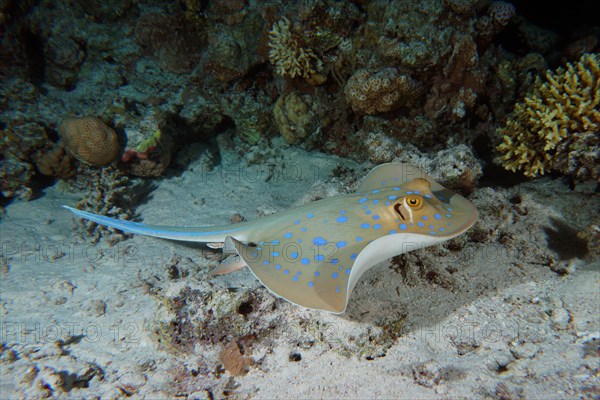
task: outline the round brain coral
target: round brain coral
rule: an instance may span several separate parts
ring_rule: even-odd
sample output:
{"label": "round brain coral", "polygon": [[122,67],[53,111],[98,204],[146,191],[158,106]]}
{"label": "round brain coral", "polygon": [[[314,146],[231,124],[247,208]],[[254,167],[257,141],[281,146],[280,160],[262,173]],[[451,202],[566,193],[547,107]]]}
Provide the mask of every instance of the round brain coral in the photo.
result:
{"label": "round brain coral", "polygon": [[59,127],[59,133],[63,141],[68,152],[81,161],[86,162],[94,166],[100,166],[105,165],[113,161],[118,156],[120,148],[117,136],[114,130],[108,126],[98,118],[94,117],[84,117],[80,118],[68,118],[62,121]]}

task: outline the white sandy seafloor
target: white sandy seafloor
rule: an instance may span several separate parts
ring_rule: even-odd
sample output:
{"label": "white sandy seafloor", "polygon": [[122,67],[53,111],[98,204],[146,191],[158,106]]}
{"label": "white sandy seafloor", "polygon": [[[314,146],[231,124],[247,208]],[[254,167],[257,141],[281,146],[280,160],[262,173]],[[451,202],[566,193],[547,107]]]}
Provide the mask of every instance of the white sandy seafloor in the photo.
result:
{"label": "white sandy seafloor", "polygon": [[[300,308],[271,296],[247,270],[214,278],[207,275],[218,254],[201,247],[136,235],[111,247],[105,239],[96,244],[80,232],[76,220],[60,206],[79,202],[82,193],[67,193],[65,184],[57,183],[36,200],[8,204],[1,222],[2,261],[0,309],[1,321],[0,389],[2,398],[213,398],[598,398],[600,394],[600,277],[598,260],[582,251],[573,233],[584,228],[598,212],[600,201],[588,184],[572,190],[560,179],[543,178],[508,188],[477,188],[471,197],[482,217],[473,232],[447,244],[413,252],[387,261],[367,273],[353,292],[347,312],[339,316]],[[168,225],[207,225],[227,223],[235,213],[251,219],[319,198],[346,192],[368,169],[328,155],[288,148],[262,162],[248,166],[232,154],[222,154],[218,165],[209,167],[199,148],[200,156],[185,172],[173,173],[156,182],[155,189],[136,210],[144,222]],[[222,348],[237,341],[237,360],[224,359]],[[345,171],[345,179],[333,177],[333,171]]]}

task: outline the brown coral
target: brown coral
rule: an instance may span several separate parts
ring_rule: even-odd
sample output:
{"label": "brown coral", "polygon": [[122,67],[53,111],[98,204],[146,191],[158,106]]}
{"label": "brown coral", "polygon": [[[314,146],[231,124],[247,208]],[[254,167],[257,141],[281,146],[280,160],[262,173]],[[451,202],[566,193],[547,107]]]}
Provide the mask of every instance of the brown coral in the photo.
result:
{"label": "brown coral", "polygon": [[59,133],[65,145],[67,152],[80,160],[88,163],[94,166],[100,166],[105,165],[113,161],[118,156],[120,147],[117,136],[114,130],[108,126],[98,118],[94,117],[84,117],[80,118],[68,118],[62,121],[59,127]]}
{"label": "brown coral", "polygon": [[419,84],[409,76],[399,74],[395,68],[384,68],[374,72],[364,69],[359,69],[350,78],[346,84],[344,91],[347,99],[355,112],[359,114],[365,114],[370,115],[390,111],[402,106],[410,106],[416,98],[418,93]]}
{"label": "brown coral", "polygon": [[493,23],[498,29],[502,29],[507,26],[511,19],[515,16],[516,12],[515,7],[510,2],[500,1],[494,1],[490,6],[489,11],[489,15]]}
{"label": "brown coral", "polygon": [[550,170],[555,170],[579,179],[600,178],[600,57],[596,54],[585,54],[577,64],[567,64],[567,69],[560,68],[555,72],[548,71],[545,82],[538,78],[532,93],[516,105],[512,115],[508,120],[505,127],[498,130],[504,141],[497,148],[502,154],[501,162],[505,168],[513,171],[524,170],[524,174],[531,177],[541,175]]}
{"label": "brown coral", "polygon": [[64,179],[71,177],[76,173],[73,164],[74,160],[66,153],[64,147],[59,144],[50,149],[49,151],[41,152],[36,157],[35,162],[37,169],[44,175],[49,176],[53,176]]}

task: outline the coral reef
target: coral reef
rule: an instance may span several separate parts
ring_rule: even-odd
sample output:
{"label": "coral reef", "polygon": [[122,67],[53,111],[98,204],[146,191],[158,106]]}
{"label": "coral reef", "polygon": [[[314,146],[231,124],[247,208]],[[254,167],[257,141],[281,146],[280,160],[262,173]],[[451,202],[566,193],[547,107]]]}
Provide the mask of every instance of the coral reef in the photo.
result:
{"label": "coral reef", "polygon": [[599,160],[600,148],[600,68],[598,54],[586,54],[575,64],[568,63],[566,69],[560,68],[555,72],[547,71],[545,82],[538,78],[532,93],[525,97],[523,101],[516,104],[513,114],[498,132],[502,137],[503,142],[497,148],[502,155],[501,162],[506,169],[514,171],[522,170],[526,176],[534,177],[553,170],[577,179],[600,178],[600,164]]}
{"label": "coral reef", "polygon": [[313,50],[305,44],[300,35],[292,32],[290,22],[286,17],[276,22],[269,33],[269,37],[270,41],[268,45],[270,47],[269,56],[270,62],[275,65],[277,73],[283,76],[310,78],[312,76],[323,68],[322,61],[318,58]]}
{"label": "coral reef", "polygon": [[79,160],[90,164],[94,166],[102,166],[110,163],[116,159],[120,150],[119,142],[115,131],[98,118],[94,117],[83,117],[79,118],[67,118],[60,123],[59,128],[59,133],[64,143],[67,152]]}
{"label": "coral reef", "polygon": [[292,144],[297,143],[306,138],[317,129],[318,122],[315,114],[311,109],[311,105],[310,96],[302,96],[296,92],[290,92],[289,94],[280,96],[273,109],[273,115],[277,128],[288,144]]}
{"label": "coral reef", "polygon": [[33,197],[32,180],[34,173],[33,169],[30,164],[16,159],[2,159],[0,162],[0,194],[6,198],[11,198],[15,197],[20,199],[29,200]]}
{"label": "coral reef", "polygon": [[136,40],[144,50],[145,54],[155,60],[163,70],[175,73],[183,73],[191,71],[199,60],[202,37],[192,25],[181,15],[165,15],[158,13],[148,13],[139,18],[135,30],[135,36]]}
{"label": "coral reef", "polygon": [[407,107],[413,104],[419,93],[419,84],[408,75],[401,74],[394,68],[385,68],[374,72],[363,69],[357,70],[348,81],[344,90],[346,98],[356,113],[370,115],[390,111],[401,106]]}
{"label": "coral reef", "polygon": [[74,86],[78,78],[78,72],[86,57],[85,43],[81,40],[77,40],[73,38],[61,36],[53,36],[46,42],[44,52],[48,64],[45,69],[45,77],[48,82],[54,85],[61,87],[69,88]]}
{"label": "coral reef", "polygon": [[335,2],[326,0],[311,2],[301,2],[296,16],[292,21],[284,17],[274,23],[269,34],[269,58],[279,75],[293,78],[298,77],[304,78],[308,84],[315,86],[324,84],[327,80],[327,74],[331,71],[336,80],[340,80],[338,75],[341,64],[350,52],[352,47],[352,41],[349,37],[355,28],[354,24],[359,18],[358,8],[350,2]]}
{"label": "coral reef", "polygon": [[236,134],[245,142],[255,146],[262,138],[266,137],[270,129],[271,121],[270,105],[271,99],[264,93],[260,91],[247,91],[244,96],[240,96],[233,93],[223,97],[221,104],[224,114],[233,120],[236,128]]}
{"label": "coral reef", "polygon": [[[243,77],[253,68],[266,62],[267,58],[266,51],[262,36],[255,33],[266,30],[266,22],[255,7],[245,7],[243,2],[224,2],[214,5],[214,9],[227,9],[234,21],[223,23],[223,16],[219,14],[214,15],[215,24],[210,24],[206,27],[208,40],[210,44],[206,59],[205,69],[213,74],[220,81],[228,82]],[[243,12],[235,11],[241,7],[243,8]],[[210,11],[209,15],[213,17]]]}

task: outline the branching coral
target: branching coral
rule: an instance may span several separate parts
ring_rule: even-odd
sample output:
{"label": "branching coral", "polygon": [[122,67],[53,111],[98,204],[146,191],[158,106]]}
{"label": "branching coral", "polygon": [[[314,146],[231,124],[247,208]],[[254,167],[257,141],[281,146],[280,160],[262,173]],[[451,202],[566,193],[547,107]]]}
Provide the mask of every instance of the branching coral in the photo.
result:
{"label": "branching coral", "polygon": [[505,127],[498,130],[504,141],[497,148],[502,154],[501,162],[505,168],[513,171],[523,170],[525,175],[532,177],[554,170],[579,179],[591,178],[600,179],[600,67],[598,54],[586,54],[575,64],[567,64],[567,69],[559,68],[555,73],[548,71],[545,82],[538,78],[532,93],[516,106]]}
{"label": "branching coral", "polygon": [[269,33],[269,37],[270,41],[267,45],[272,49],[268,52],[271,63],[275,65],[277,73],[283,76],[289,75],[292,78],[298,77],[309,78],[322,68],[322,63],[312,49],[306,45],[300,35],[292,32],[290,21],[285,17],[273,25],[272,29]]}

